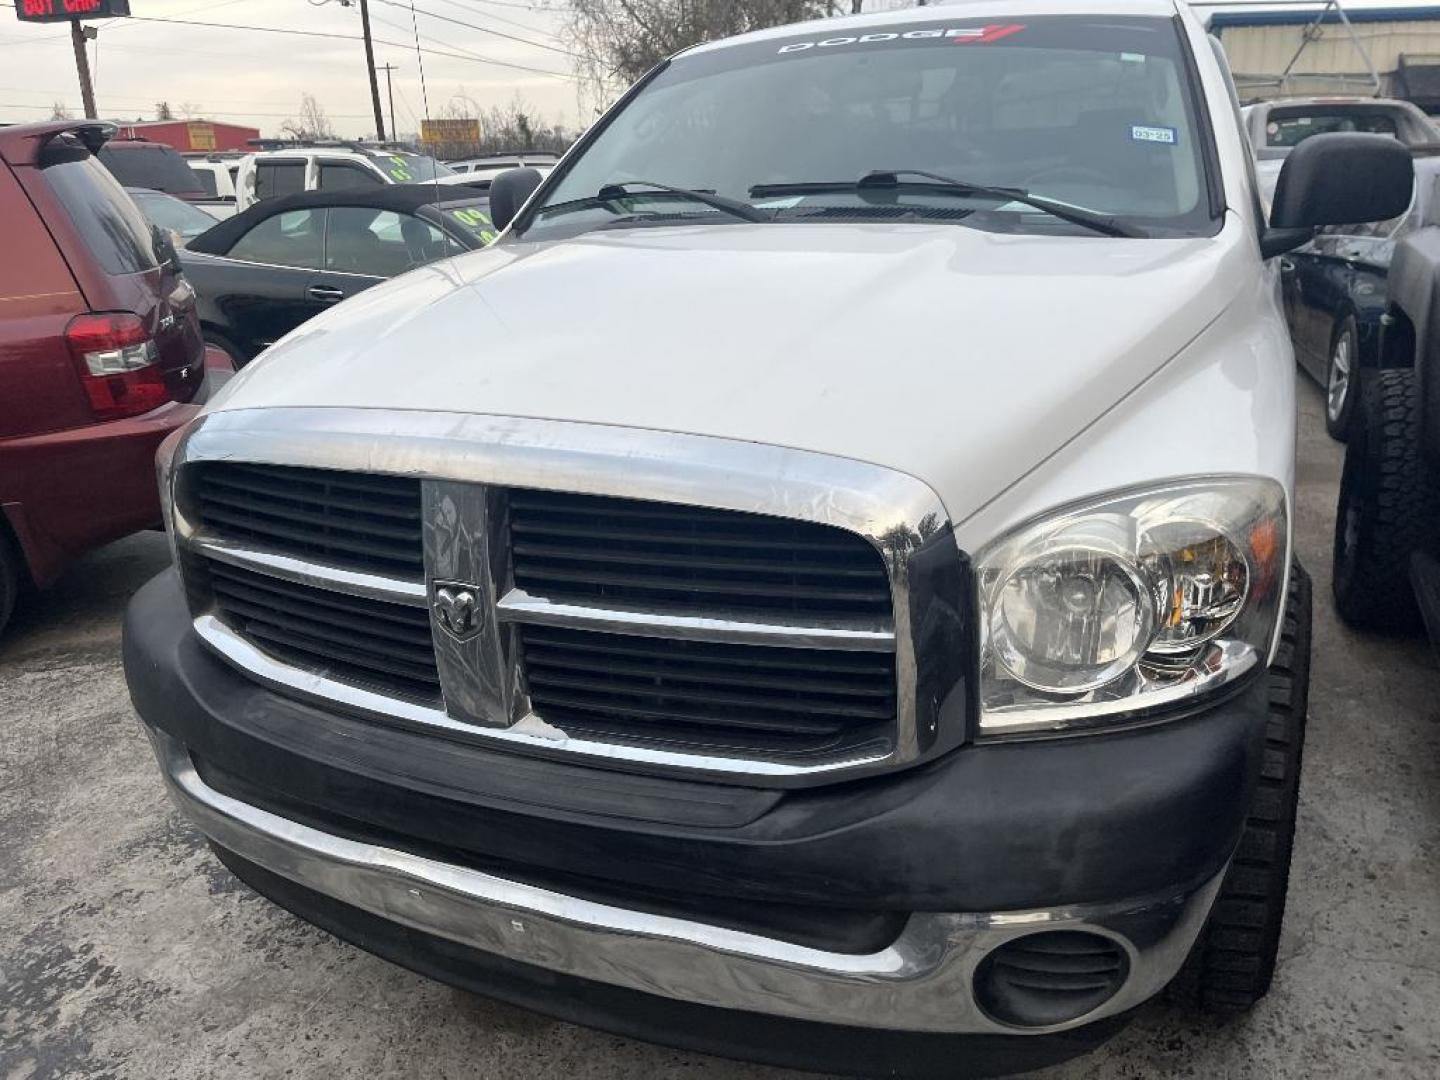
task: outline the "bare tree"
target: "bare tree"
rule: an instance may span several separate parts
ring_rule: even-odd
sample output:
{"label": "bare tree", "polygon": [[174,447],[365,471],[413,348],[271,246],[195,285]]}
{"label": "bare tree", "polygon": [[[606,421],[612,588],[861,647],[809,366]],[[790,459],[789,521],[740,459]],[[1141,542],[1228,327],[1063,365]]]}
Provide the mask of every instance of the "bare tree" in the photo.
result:
{"label": "bare tree", "polygon": [[478,120],[479,138],[477,142],[451,142],[427,144],[427,151],[448,160],[504,151],[531,150],[562,152],[574,141],[574,134],[558,124],[547,122],[517,93],[507,106],[482,107],[462,86],[438,112],[438,119]]}
{"label": "bare tree", "polygon": [[310,92],[303,93],[298,119],[289,117],[280,126],[281,132],[291,138],[303,140],[333,139],[335,134],[323,107]]}
{"label": "bare tree", "polygon": [[182,117],[186,119],[192,119],[203,116],[203,106],[197,103],[188,101],[184,101],[175,107],[175,111]]}
{"label": "bare tree", "polygon": [[155,117],[157,121],[169,121],[174,119],[174,113],[172,108],[167,101],[161,101],[156,104],[155,109]]}
{"label": "bare tree", "polygon": [[584,58],[579,62],[580,74],[600,90],[615,83],[630,84],[660,61],[682,49],[701,42],[761,28],[834,14],[835,0],[570,0],[567,35],[575,51]]}
{"label": "bare tree", "polygon": [[70,111],[63,102],[57,101],[52,104],[50,120],[67,120],[72,119],[72,115]]}

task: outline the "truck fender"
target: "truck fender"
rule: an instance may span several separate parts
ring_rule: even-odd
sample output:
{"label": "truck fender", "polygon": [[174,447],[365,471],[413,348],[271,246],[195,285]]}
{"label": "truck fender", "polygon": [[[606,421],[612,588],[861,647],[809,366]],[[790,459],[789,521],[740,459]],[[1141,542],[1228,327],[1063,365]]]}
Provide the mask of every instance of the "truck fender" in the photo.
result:
{"label": "truck fender", "polygon": [[[1431,227],[1418,230],[1396,245],[1388,277],[1388,309],[1404,316],[1414,334],[1413,355],[1421,407],[1420,438],[1425,457],[1432,461],[1440,461],[1440,326],[1435,323],[1440,317],[1440,228]],[[1384,366],[1399,366],[1386,354]]]}

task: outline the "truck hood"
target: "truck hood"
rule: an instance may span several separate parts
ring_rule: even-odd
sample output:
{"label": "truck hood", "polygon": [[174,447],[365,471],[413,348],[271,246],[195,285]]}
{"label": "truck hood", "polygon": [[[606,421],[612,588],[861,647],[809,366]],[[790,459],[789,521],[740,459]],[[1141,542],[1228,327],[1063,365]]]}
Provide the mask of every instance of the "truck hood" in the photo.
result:
{"label": "truck hood", "polygon": [[213,410],[306,406],[452,411],[620,425],[746,440],[858,459],[900,470],[928,482],[959,521],[1062,446],[1184,348],[1225,308],[1241,280],[1239,227],[1233,219],[1218,237],[1144,240],[998,235],[952,225],[733,225],[613,231],[542,244],[507,244],[420,270],[364,293],[301,327],[234,378]]}

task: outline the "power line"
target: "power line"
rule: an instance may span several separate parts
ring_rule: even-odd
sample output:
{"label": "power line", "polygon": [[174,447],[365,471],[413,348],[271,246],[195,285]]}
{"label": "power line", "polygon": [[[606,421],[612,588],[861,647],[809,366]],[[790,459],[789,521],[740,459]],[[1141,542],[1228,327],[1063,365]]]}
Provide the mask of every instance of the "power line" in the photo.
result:
{"label": "power line", "polygon": [[[581,58],[579,55],[562,48],[482,26],[416,7],[413,12],[427,17],[482,32],[570,57]],[[410,11],[410,5],[391,0],[376,0],[380,3]]]}

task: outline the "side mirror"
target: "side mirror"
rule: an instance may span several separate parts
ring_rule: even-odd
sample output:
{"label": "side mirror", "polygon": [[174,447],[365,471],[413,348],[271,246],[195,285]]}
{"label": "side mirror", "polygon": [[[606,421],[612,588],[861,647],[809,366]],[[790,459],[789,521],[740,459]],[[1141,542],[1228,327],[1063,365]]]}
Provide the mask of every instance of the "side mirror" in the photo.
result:
{"label": "side mirror", "polygon": [[1409,207],[1414,184],[1414,167],[1410,150],[1393,137],[1354,133],[1327,133],[1308,137],[1291,151],[1280,172],[1271,208],[1270,225],[1261,240],[1262,253],[1267,259],[1307,242],[1317,227],[1382,221],[1399,216]]}
{"label": "side mirror", "polygon": [[514,219],[519,210],[539,186],[543,178],[537,169],[521,167],[506,170],[495,176],[490,186],[490,202],[489,213],[497,231],[503,231]]}

